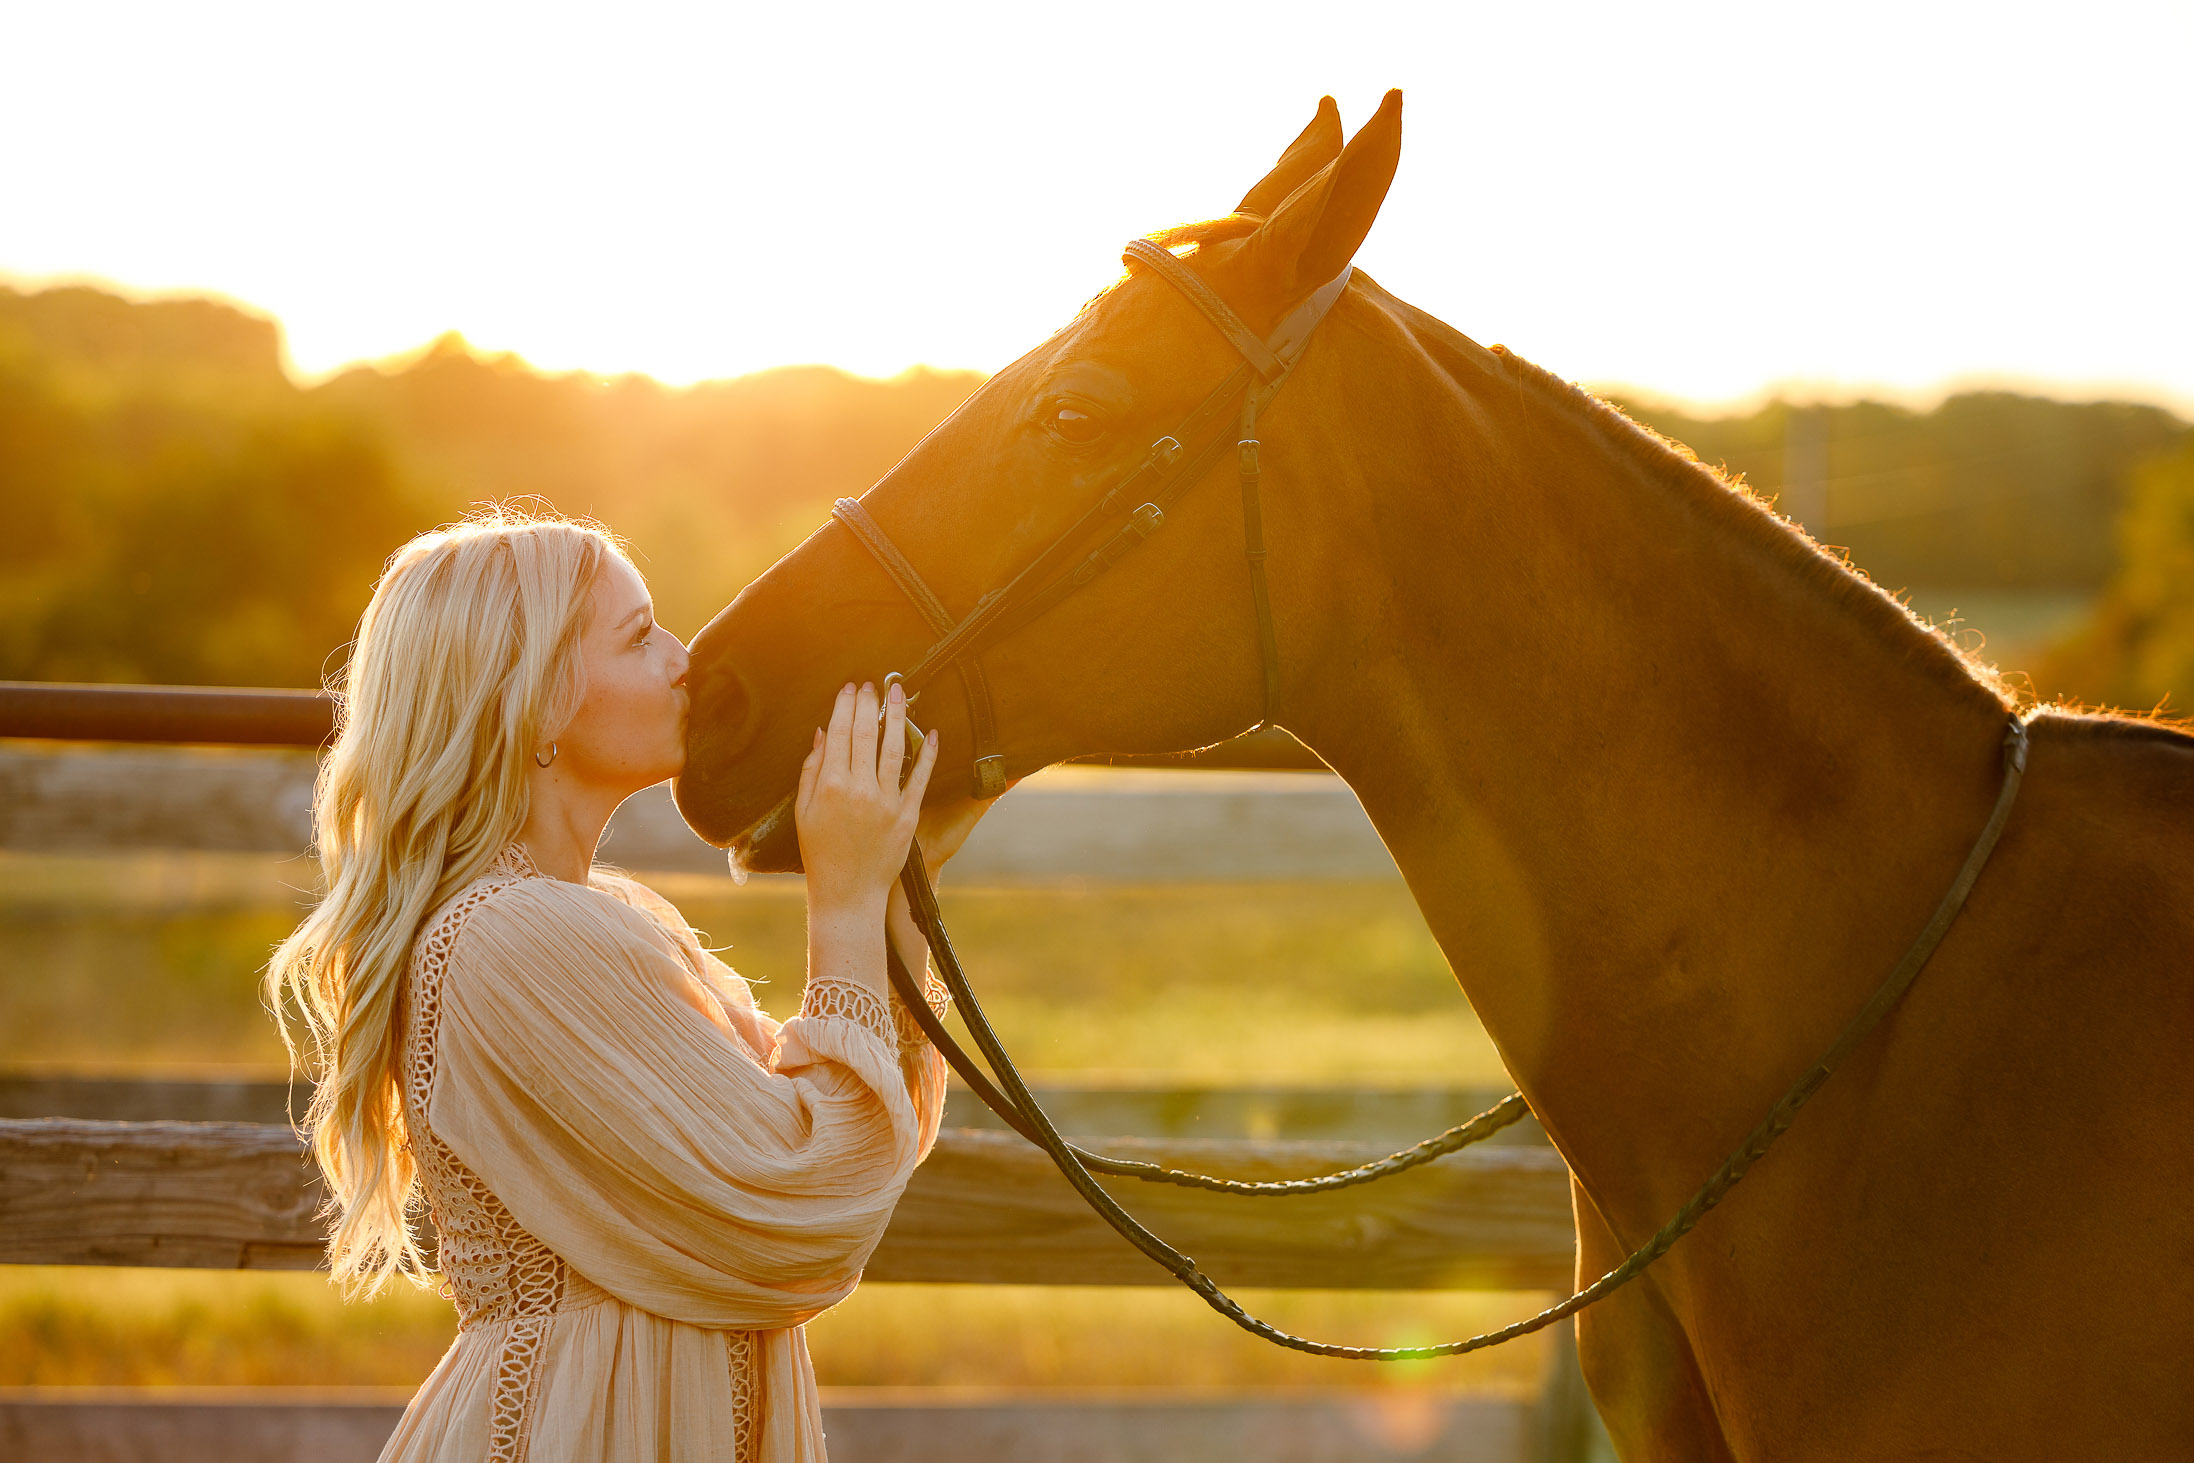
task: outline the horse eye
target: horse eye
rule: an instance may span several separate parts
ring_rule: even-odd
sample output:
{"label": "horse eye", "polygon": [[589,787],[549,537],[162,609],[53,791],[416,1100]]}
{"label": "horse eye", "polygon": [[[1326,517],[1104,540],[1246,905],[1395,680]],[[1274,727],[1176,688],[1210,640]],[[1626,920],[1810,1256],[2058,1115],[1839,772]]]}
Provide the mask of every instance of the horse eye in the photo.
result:
{"label": "horse eye", "polygon": [[1070,403],[1059,403],[1048,425],[1052,433],[1066,443],[1079,446],[1093,444],[1105,434],[1105,428],[1100,419],[1090,412]]}

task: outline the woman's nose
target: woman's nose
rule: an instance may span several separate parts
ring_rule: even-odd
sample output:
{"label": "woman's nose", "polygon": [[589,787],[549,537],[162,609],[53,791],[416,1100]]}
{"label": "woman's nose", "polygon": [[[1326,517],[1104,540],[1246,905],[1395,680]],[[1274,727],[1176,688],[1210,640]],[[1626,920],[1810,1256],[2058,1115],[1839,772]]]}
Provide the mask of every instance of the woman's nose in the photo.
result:
{"label": "woman's nose", "polygon": [[671,634],[672,652],[669,664],[672,686],[685,686],[691,660],[690,653],[686,645],[675,636]]}

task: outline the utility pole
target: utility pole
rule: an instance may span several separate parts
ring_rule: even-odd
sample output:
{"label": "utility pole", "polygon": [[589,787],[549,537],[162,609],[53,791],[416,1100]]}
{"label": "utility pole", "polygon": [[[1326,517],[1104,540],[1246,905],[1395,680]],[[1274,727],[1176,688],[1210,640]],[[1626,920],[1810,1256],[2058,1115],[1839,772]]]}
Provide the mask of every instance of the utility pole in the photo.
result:
{"label": "utility pole", "polygon": [[1818,540],[1826,532],[1829,431],[1830,408],[1824,405],[1792,406],[1786,409],[1782,482],[1776,505],[1782,514],[1804,526]]}

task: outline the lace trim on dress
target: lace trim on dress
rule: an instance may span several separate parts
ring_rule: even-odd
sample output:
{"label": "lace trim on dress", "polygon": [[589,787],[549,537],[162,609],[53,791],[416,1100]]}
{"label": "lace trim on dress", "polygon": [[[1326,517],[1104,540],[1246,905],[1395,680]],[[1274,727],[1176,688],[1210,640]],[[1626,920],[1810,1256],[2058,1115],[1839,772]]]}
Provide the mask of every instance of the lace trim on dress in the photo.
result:
{"label": "lace trim on dress", "polygon": [[894,1044],[895,1034],[893,1019],[883,997],[869,988],[852,982],[831,978],[811,978],[807,983],[799,1015],[811,1017],[833,1016],[853,1021],[870,1031],[888,1046]]}
{"label": "lace trim on dress", "polygon": [[[928,1040],[895,989],[891,1005],[892,1014],[899,1050],[906,1051],[918,1048]],[[941,1023],[950,1010],[950,996],[942,981],[933,973],[925,971],[924,992],[925,1002],[936,1019]]]}
{"label": "lace trim on dress", "polygon": [[750,1331],[729,1331],[725,1333],[728,1369],[734,1403],[733,1463],[758,1463],[759,1440],[758,1353],[755,1334]]}
{"label": "lace trim on dress", "polygon": [[494,1463],[512,1463],[524,1457],[530,1432],[533,1393],[546,1340],[571,1278],[562,1259],[523,1228],[477,1175],[431,1132],[426,1120],[435,1072],[437,1038],[446,966],[467,918],[489,897],[523,879],[541,876],[522,848],[514,844],[499,854],[487,873],[432,917],[413,946],[403,1078],[405,1114],[427,1208],[437,1236],[437,1266],[444,1278],[441,1293],[455,1304],[461,1330],[508,1322],[492,1395],[489,1458]]}

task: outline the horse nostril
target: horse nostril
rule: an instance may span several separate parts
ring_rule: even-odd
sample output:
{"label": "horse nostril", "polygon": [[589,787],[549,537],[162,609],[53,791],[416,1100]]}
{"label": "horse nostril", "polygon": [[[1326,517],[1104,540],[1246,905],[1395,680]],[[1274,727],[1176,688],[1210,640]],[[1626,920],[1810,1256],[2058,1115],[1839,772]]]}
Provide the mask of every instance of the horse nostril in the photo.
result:
{"label": "horse nostril", "polygon": [[689,697],[688,741],[690,750],[719,765],[741,755],[759,735],[763,726],[760,703],[736,669],[720,662],[706,663],[697,661],[689,666],[686,681]]}

